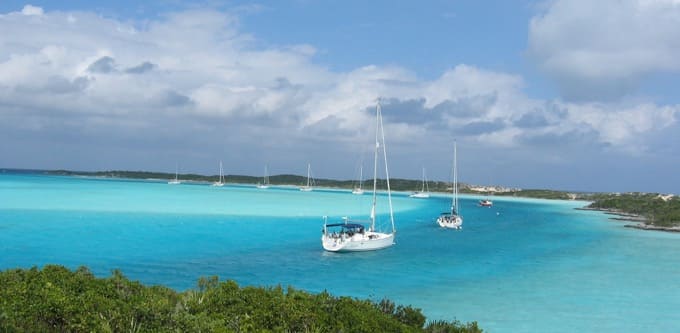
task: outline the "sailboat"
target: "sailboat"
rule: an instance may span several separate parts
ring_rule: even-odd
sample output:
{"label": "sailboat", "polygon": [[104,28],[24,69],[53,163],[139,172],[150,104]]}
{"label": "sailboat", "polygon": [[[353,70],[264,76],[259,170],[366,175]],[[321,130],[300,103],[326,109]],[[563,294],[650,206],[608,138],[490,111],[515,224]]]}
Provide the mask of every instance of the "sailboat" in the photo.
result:
{"label": "sailboat", "polygon": [[458,229],[462,229],[463,219],[461,215],[460,215],[458,199],[458,189],[457,166],[457,151],[456,144],[454,141],[453,177],[452,196],[451,208],[449,212],[443,213],[437,218],[437,222],[441,227],[445,228]]}
{"label": "sailboat", "polygon": [[[372,204],[369,221],[368,228],[359,221],[353,221],[348,218],[343,218],[343,223],[338,223],[328,224],[328,218],[324,216],[324,223],[321,240],[323,248],[327,251],[336,252],[344,252],[367,251],[383,249],[393,245],[396,232],[394,221],[386,153],[385,147],[384,132],[380,104],[378,103],[376,110],[376,128]],[[389,233],[377,231],[375,227],[376,217],[377,191],[378,151],[382,147],[385,169],[385,173],[387,188],[387,195],[389,206],[389,214],[392,229]]]}
{"label": "sailboat", "polygon": [[270,185],[268,173],[267,167],[265,164],[264,172],[263,183],[259,183],[257,184],[257,188],[261,189],[265,189],[269,188],[269,183]]}
{"label": "sailboat", "polygon": [[174,180],[167,181],[169,182],[167,183],[171,185],[176,185],[181,184],[181,183],[178,178],[178,165],[176,165],[176,172]]}
{"label": "sailboat", "polygon": [[311,165],[312,164],[308,163],[307,178],[307,182],[305,186],[300,187],[300,191],[308,192],[313,190],[313,180],[311,177]]}
{"label": "sailboat", "polygon": [[423,166],[422,179],[422,186],[421,191],[417,191],[411,194],[410,197],[415,198],[428,198],[430,197],[429,190],[429,186],[427,183],[425,173],[425,169]]}
{"label": "sailboat", "polygon": [[486,198],[485,199],[479,200],[478,205],[481,207],[489,207],[489,208],[493,206],[493,202],[490,199]]}
{"label": "sailboat", "polygon": [[212,184],[212,186],[220,187],[224,186],[223,168],[222,161],[220,161],[219,168],[219,181]]}
{"label": "sailboat", "polygon": [[364,190],[362,189],[363,175],[363,164],[360,168],[360,175],[358,183],[358,187],[355,187],[352,192],[352,194],[359,195],[360,195],[364,194]]}

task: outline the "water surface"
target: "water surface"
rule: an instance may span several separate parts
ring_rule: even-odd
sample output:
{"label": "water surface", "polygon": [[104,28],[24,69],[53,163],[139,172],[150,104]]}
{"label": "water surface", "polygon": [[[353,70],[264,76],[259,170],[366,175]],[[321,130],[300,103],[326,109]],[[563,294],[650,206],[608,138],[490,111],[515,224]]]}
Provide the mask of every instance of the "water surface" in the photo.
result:
{"label": "water surface", "polygon": [[[193,287],[200,276],[215,275],[247,285],[290,285],[314,292],[327,290],[334,294],[377,299],[385,297],[421,308],[430,319],[477,320],[482,328],[491,332],[566,332],[583,331],[624,332],[673,331],[680,327],[680,289],[680,235],[627,229],[598,213],[574,210],[584,204],[579,202],[494,198],[494,208],[476,207],[477,197],[464,197],[461,201],[465,222],[463,231],[441,230],[434,221],[439,213],[447,210],[451,199],[444,196],[418,200],[399,193],[394,198],[398,244],[385,250],[367,253],[337,254],[322,251],[320,240],[322,216],[368,218],[370,195],[357,196],[345,191],[300,192],[293,188],[258,189],[248,186],[167,185],[163,182],[98,179],[0,173],[0,269],[60,264],[73,268],[86,264],[98,276],[108,276],[113,268],[121,269],[127,276],[147,284],[162,284],[181,290]],[[379,225],[388,227],[386,196],[379,197]]]}

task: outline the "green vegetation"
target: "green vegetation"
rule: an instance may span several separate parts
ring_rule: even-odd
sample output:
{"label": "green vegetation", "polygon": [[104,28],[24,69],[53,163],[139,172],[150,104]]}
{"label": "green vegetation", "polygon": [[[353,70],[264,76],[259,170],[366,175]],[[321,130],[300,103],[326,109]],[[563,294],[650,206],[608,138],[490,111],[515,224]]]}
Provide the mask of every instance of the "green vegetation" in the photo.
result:
{"label": "green vegetation", "polygon": [[346,297],[334,297],[326,292],[312,294],[289,287],[285,290],[279,286],[270,288],[254,287],[240,287],[233,281],[219,282],[217,277],[200,278],[197,288],[180,293],[162,286],[146,286],[128,279],[117,269],[109,278],[96,278],[85,266],[71,271],[62,266],[48,265],[41,270],[37,268],[0,271],[0,331],[7,332],[300,332],[481,332],[476,322],[468,323],[435,321],[428,323],[420,310],[407,306],[397,306],[389,300],[383,300],[378,303]]}
{"label": "green vegetation", "polygon": [[[140,171],[115,171],[85,172],[61,170],[47,171],[45,172],[53,175],[80,176],[137,179],[174,179],[175,174]],[[550,199],[560,199],[564,200],[573,199],[573,194],[561,191],[543,190],[533,190],[529,189],[493,193],[497,196],[511,196]],[[392,190],[408,192],[420,190],[422,186],[422,180],[391,178],[390,185]],[[270,176],[270,184],[275,185],[306,185],[306,176],[284,174]],[[314,179],[315,185],[321,187],[351,189],[358,183],[354,180]],[[258,177],[238,175],[225,175],[226,183],[255,184],[262,182],[262,177]],[[193,174],[180,174],[178,178],[184,181],[205,182],[214,182],[218,180],[218,175],[208,176]],[[435,181],[428,181],[428,187],[431,192],[450,193],[451,189],[451,182]],[[460,193],[473,194],[483,194],[479,192],[471,190],[469,185],[461,183],[459,187]],[[386,181],[378,178],[377,189],[386,190]],[[372,188],[372,179],[364,181],[364,188]]]}
{"label": "green vegetation", "polygon": [[532,189],[525,189],[521,190],[510,191],[506,192],[494,193],[495,196],[510,196],[530,198],[545,199],[567,200],[574,199],[584,199],[586,195],[580,194],[575,194],[567,192],[561,191],[550,190]]}
{"label": "green vegetation", "polygon": [[638,215],[645,218],[647,224],[663,227],[670,227],[680,225],[680,200],[677,196],[664,200],[659,194],[641,193],[628,193],[626,194],[594,194],[590,197],[595,201],[587,207],[589,208],[607,210],[615,212]]}
{"label": "green vegetation", "polygon": [[[160,179],[164,180],[174,179],[175,175],[168,173],[137,171],[110,171],[88,172],[61,170],[45,171],[45,172],[52,175],[79,176],[117,178],[140,179]],[[269,177],[271,185],[302,185],[306,184],[306,176],[302,176],[286,174],[274,175]],[[399,191],[414,191],[421,188],[423,180],[391,179],[390,184],[392,190]],[[356,180],[314,179],[316,186],[322,187],[351,189],[358,184]],[[241,175],[225,175],[225,182],[229,183],[248,184],[256,184],[262,182],[262,177],[247,176]],[[218,181],[219,175],[208,176],[195,174],[179,174],[179,179],[184,181],[203,182],[214,182]],[[427,183],[431,192],[447,192],[451,190],[450,183],[444,182],[431,181]],[[377,183],[377,187],[382,190],[386,189],[386,183],[384,179],[379,179]],[[364,180],[365,188],[372,187],[372,180]]]}

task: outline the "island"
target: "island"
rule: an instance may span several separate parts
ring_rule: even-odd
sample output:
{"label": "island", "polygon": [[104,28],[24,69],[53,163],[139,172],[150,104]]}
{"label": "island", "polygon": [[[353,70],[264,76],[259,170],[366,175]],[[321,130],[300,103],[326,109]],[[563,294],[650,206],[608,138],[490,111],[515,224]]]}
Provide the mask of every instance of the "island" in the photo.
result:
{"label": "island", "polygon": [[680,198],[672,194],[646,193],[636,193],[594,194],[591,197],[593,202],[584,208],[603,211],[609,214],[616,215],[613,219],[638,222],[634,224],[626,224],[625,227],[647,230],[652,230],[674,232],[680,232]]}

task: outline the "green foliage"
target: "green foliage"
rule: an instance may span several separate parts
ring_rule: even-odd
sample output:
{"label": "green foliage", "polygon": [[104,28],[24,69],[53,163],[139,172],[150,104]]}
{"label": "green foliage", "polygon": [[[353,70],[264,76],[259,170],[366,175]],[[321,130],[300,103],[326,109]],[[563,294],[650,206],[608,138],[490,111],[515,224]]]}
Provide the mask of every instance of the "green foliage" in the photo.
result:
{"label": "green foliage", "polygon": [[523,189],[519,190],[506,192],[495,193],[494,195],[499,196],[512,196],[528,198],[550,199],[559,200],[582,199],[584,195],[580,194],[575,198],[570,196],[569,192],[551,190],[533,189]]}
{"label": "green foliage", "polygon": [[588,206],[590,208],[608,210],[616,212],[638,215],[645,217],[648,223],[658,226],[673,226],[680,225],[680,200],[677,196],[667,200],[662,199],[660,195],[655,193],[628,193],[624,194],[599,194],[593,195],[594,202]]}
{"label": "green foliage", "polygon": [[428,323],[424,330],[425,332],[430,333],[479,333],[483,332],[478,326],[477,322],[472,322],[465,324],[463,324],[458,321],[449,322],[445,321],[434,321],[429,323]]}
{"label": "green foliage", "polygon": [[109,278],[97,278],[84,266],[72,272],[62,266],[48,265],[41,270],[37,268],[0,271],[0,331],[6,332],[261,332],[481,332],[475,323],[462,324],[458,322],[431,322],[424,328],[425,318],[419,309],[397,305],[386,299],[378,303],[346,297],[334,297],[326,292],[312,294],[289,287],[285,290],[280,286],[268,288],[256,287],[240,287],[233,281],[220,282],[216,276],[199,279],[197,288],[180,293],[162,286],[146,286],[128,279],[119,270],[114,270]]}
{"label": "green foliage", "polygon": [[[61,170],[53,170],[51,171],[46,171],[47,174],[69,176],[78,176],[133,179],[152,179],[165,180],[174,179],[175,174],[154,172],[138,171],[110,171],[88,172]],[[307,180],[306,176],[284,174],[282,175],[274,175],[269,177],[271,185],[305,185]],[[395,179],[391,179],[390,182],[391,189],[397,191],[411,191],[420,190],[423,180]],[[320,187],[353,189],[357,184],[357,180],[352,180],[314,179],[315,185]],[[262,177],[247,176],[241,175],[225,175],[225,182],[229,183],[246,184],[256,184],[262,182]],[[208,176],[193,174],[179,174],[178,178],[183,181],[206,182],[205,183],[218,181],[219,175]],[[428,184],[430,190],[434,192],[449,192],[451,184],[446,182],[431,181]],[[378,179],[377,184],[377,188],[381,190],[387,190],[386,181],[383,179]],[[370,180],[365,180],[363,184],[370,184],[372,189],[372,179]]]}

